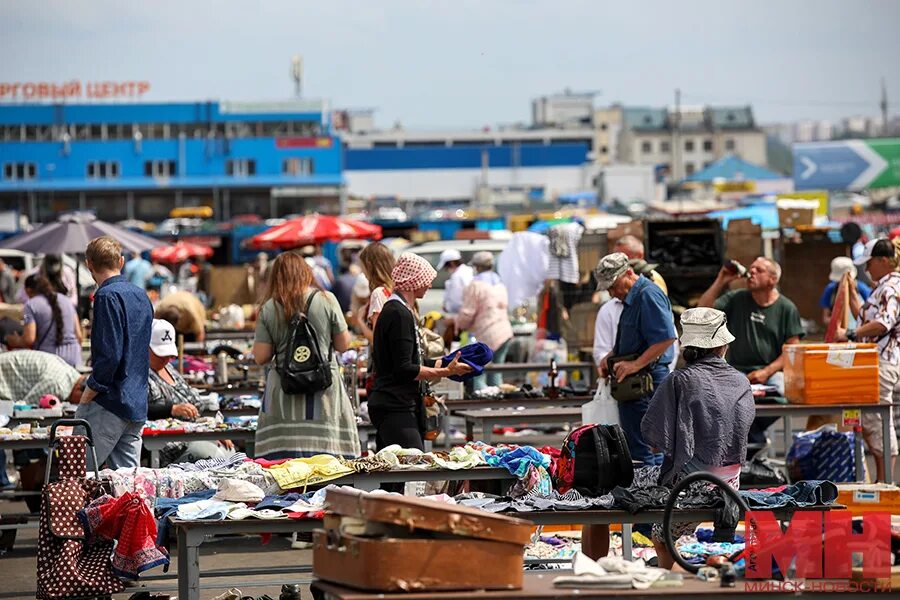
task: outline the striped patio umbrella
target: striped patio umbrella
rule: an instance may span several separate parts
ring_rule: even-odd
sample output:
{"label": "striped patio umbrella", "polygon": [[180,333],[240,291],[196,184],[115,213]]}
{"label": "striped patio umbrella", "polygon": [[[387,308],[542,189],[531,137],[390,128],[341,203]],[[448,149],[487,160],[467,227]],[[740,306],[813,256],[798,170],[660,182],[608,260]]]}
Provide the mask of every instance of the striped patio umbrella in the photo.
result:
{"label": "striped patio umbrella", "polygon": [[256,249],[289,249],[312,244],[320,244],[327,241],[339,241],[349,239],[382,239],[382,228],[378,225],[336,216],[324,215],[310,215],[290,220],[254,236],[248,242],[249,246]]}

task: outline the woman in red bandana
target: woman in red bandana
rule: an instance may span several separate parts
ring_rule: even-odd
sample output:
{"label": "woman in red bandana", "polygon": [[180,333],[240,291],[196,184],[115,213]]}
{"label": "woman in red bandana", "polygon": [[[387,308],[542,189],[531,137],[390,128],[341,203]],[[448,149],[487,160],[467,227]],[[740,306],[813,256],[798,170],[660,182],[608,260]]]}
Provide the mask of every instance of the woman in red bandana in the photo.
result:
{"label": "woman in red bandana", "polygon": [[421,399],[421,382],[468,373],[472,368],[458,360],[458,355],[445,367],[439,361],[433,367],[424,364],[417,334],[416,300],[424,297],[436,275],[435,269],[423,257],[405,252],[398,260],[392,272],[393,292],[384,306],[375,327],[373,338],[376,378],[369,400],[369,413],[376,430],[376,443],[379,450],[394,443],[406,448],[424,449],[423,436],[420,423]]}

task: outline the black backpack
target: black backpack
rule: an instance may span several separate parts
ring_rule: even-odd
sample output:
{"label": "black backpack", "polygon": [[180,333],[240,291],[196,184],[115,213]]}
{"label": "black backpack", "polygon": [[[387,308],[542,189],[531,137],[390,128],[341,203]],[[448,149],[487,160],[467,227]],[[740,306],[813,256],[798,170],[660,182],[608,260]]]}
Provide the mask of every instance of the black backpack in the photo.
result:
{"label": "black backpack", "polygon": [[588,424],[580,427],[569,433],[562,447],[560,459],[557,466],[556,479],[557,490],[562,494],[573,488],[586,495],[599,496],[618,486],[627,488],[633,483],[634,469],[624,432],[619,425]]}
{"label": "black backpack", "polygon": [[306,311],[300,313],[293,317],[291,324],[292,333],[288,351],[281,359],[280,365],[276,363],[276,369],[280,376],[283,392],[291,395],[310,394],[327,389],[332,385],[332,377],[330,357],[322,354],[319,347],[316,332],[309,320],[307,314],[314,298],[318,294],[318,290],[314,290],[307,301]]}

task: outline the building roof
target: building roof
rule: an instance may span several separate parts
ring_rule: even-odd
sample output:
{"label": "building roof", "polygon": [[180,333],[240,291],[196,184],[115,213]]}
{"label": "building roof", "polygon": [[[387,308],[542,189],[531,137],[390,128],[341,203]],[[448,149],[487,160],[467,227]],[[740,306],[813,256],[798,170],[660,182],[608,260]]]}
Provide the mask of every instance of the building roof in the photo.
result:
{"label": "building roof", "polygon": [[[756,128],[751,106],[731,107],[688,107],[682,106],[679,112],[681,117],[680,127],[682,130],[751,129]],[[675,113],[674,109],[668,108],[628,107],[623,109],[623,119],[625,128],[637,131],[652,131],[669,130],[673,125]]]}
{"label": "building roof", "polygon": [[667,125],[667,110],[661,109],[642,107],[628,107],[623,110],[623,119],[625,128],[639,130],[653,130],[664,129]]}
{"label": "building roof", "polygon": [[751,108],[748,105],[743,107],[724,107],[710,108],[708,111],[708,118],[711,124],[714,128],[727,129],[741,129],[754,128],[755,124]]}
{"label": "building roof", "polygon": [[253,120],[257,121],[322,120],[326,107],[325,102],[318,100],[296,100],[283,102],[229,102],[225,101],[149,103],[138,102],[118,103],[64,103],[0,104],[0,125],[36,125],[79,124],[184,123],[197,123]]}
{"label": "building roof", "polygon": [[707,182],[712,182],[716,180],[733,181],[750,181],[784,179],[783,175],[765,168],[746,161],[734,154],[729,154],[714,162],[706,168],[686,178],[686,181]]}

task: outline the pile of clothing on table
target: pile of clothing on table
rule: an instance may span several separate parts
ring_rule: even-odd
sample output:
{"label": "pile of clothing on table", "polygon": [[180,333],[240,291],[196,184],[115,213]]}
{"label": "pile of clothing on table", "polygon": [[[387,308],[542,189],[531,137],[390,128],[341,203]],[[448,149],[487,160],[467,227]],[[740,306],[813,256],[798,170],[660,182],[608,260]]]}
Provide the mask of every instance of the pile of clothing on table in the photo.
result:
{"label": "pile of clothing on table", "polygon": [[541,535],[525,547],[524,555],[526,560],[539,560],[544,562],[534,565],[525,564],[534,568],[539,567],[543,568],[549,565],[552,568],[567,568],[568,564],[563,562],[549,563],[545,561],[570,561],[581,549],[580,532],[569,532],[569,534],[561,533],[550,535]]}
{"label": "pile of clothing on table", "polygon": [[169,418],[146,421],[144,427],[144,435],[154,435],[167,432],[177,432],[181,433],[238,430],[256,430],[257,417],[230,417],[226,419],[220,412],[213,416],[199,417],[193,421],[185,421],[174,418]]}
{"label": "pile of clothing on table", "polygon": [[[533,387],[531,384],[526,384],[520,387],[508,384],[502,384],[498,386],[489,386],[473,392],[472,397],[479,399],[517,399],[544,398],[545,396],[543,389]],[[557,388],[558,393],[562,396],[575,396],[588,394],[587,386],[577,387],[573,386],[565,386]]]}
{"label": "pile of clothing on table", "polygon": [[48,439],[49,431],[48,427],[35,426],[30,423],[21,423],[12,427],[0,427],[0,441],[31,440],[44,439]]}
{"label": "pile of clothing on table", "polygon": [[[553,510],[576,510],[621,509],[635,514],[643,510],[664,508],[670,496],[669,488],[655,484],[658,467],[643,467],[635,469],[634,482],[628,488],[618,487],[601,496],[588,498],[573,488],[562,495],[553,488],[547,494],[532,493],[517,497],[492,495],[478,492],[459,495],[455,498],[460,504],[496,513],[507,512],[527,512]],[[829,506],[837,500],[837,486],[829,481],[802,481],[792,485],[762,490],[750,490],[738,492],[750,508],[767,509],[790,507]],[[680,495],[677,507],[682,509],[697,508],[724,508],[721,493],[701,482],[690,487]]]}
{"label": "pile of clothing on table", "polygon": [[745,549],[745,537],[738,534],[734,536],[732,542],[714,542],[714,531],[706,528],[699,528],[691,535],[683,536],[676,541],[676,547],[683,558],[691,564],[706,565],[709,557],[720,556],[729,557]]}
{"label": "pile of clothing on table", "polygon": [[222,410],[226,411],[244,409],[260,409],[262,405],[262,400],[258,394],[244,394],[237,396],[232,396],[220,399],[218,410]]}

